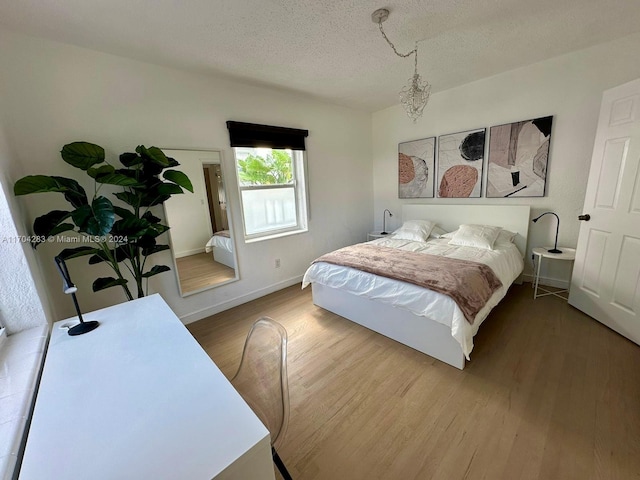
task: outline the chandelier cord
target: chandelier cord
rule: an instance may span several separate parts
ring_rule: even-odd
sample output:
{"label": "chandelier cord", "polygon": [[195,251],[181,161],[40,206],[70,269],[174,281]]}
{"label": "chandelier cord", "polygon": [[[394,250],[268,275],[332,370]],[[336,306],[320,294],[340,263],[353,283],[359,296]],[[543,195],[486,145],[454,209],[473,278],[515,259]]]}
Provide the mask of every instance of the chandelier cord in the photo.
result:
{"label": "chandelier cord", "polygon": [[413,54],[414,56],[414,74],[417,75],[418,51],[418,41],[415,42],[415,48],[411,51],[405,54],[399,53],[394,44],[389,40],[383,29],[382,20],[378,24],[380,31],[382,35],[385,40],[393,50],[396,55],[403,58],[406,58]]}
{"label": "chandelier cord", "polygon": [[405,54],[399,53],[396,48],[394,44],[389,40],[383,29],[383,26],[381,20],[379,23],[378,21],[379,28],[383,37],[392,49],[393,49],[394,53],[400,57],[405,58],[415,53],[417,53],[417,41],[415,49]]}
{"label": "chandelier cord", "polygon": [[431,90],[431,85],[418,74],[418,44],[419,40],[415,41],[415,48],[407,53],[400,53],[389,39],[384,31],[382,24],[389,16],[389,11],[385,8],[374,11],[371,17],[374,23],[378,24],[381,34],[396,55],[402,58],[407,58],[414,54],[414,73],[407,84],[402,89],[399,93],[401,106],[403,106],[407,114],[415,124],[418,118],[422,116],[423,111],[429,99]]}

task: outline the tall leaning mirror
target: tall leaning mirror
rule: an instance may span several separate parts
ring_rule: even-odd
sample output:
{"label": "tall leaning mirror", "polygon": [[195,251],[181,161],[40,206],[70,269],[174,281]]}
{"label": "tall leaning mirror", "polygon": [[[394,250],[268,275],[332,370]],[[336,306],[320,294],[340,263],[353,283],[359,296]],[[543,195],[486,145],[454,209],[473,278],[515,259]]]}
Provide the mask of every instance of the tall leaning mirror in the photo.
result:
{"label": "tall leaning mirror", "polygon": [[191,179],[194,189],[194,194],[175,195],[164,203],[165,213],[168,224],[173,258],[181,295],[185,296],[238,280],[237,257],[231,225],[231,216],[227,202],[226,188],[222,168],[222,154],[218,151],[187,150],[167,149],[162,148],[163,152],[169,157],[175,158],[180,164],[180,169]]}

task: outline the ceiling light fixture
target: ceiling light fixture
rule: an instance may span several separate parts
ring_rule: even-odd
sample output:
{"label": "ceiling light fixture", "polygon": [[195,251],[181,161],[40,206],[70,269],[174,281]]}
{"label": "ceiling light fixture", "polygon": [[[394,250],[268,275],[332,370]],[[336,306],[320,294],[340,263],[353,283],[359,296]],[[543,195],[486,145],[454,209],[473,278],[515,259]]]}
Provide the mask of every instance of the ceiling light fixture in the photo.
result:
{"label": "ceiling light fixture", "polygon": [[414,73],[399,93],[400,101],[408,116],[416,123],[416,120],[421,117],[424,109],[428,102],[432,86],[419,75],[417,69],[418,47],[418,41],[415,42],[415,49],[405,54],[399,53],[393,43],[387,38],[382,25],[388,18],[390,13],[388,9],[381,8],[373,12],[371,16],[373,22],[378,24],[382,36],[391,47],[397,56],[404,58],[414,55]]}

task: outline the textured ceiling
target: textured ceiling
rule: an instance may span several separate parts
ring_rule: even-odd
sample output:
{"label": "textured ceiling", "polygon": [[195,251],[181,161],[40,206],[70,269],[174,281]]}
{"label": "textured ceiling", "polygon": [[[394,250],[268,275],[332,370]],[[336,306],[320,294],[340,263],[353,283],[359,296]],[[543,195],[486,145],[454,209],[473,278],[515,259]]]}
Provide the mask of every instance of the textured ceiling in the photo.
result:
{"label": "textured ceiling", "polygon": [[435,92],[640,31],[640,1],[630,0],[411,0],[382,3],[377,0],[10,0],[0,1],[0,25],[15,31],[153,63],[194,71],[238,78],[255,84],[268,85],[309,94],[331,102],[373,111],[397,104],[397,93],[412,73],[413,61],[396,57],[369,16],[375,9],[383,7],[392,11],[383,27],[400,52],[410,51],[419,38],[419,71],[432,85]]}

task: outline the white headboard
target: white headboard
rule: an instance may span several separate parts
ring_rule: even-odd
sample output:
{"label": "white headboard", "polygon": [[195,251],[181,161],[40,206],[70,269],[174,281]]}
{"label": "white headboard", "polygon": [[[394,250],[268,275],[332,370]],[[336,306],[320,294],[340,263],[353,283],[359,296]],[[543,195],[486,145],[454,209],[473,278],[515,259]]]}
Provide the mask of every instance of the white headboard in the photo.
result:
{"label": "white headboard", "polygon": [[514,243],[525,257],[530,217],[530,206],[514,205],[451,205],[423,204],[403,204],[402,209],[402,220],[431,220],[447,231],[453,231],[461,224],[480,224],[498,226],[517,233]]}

